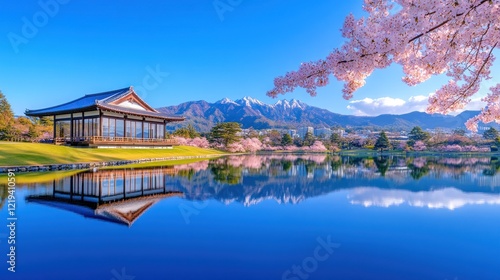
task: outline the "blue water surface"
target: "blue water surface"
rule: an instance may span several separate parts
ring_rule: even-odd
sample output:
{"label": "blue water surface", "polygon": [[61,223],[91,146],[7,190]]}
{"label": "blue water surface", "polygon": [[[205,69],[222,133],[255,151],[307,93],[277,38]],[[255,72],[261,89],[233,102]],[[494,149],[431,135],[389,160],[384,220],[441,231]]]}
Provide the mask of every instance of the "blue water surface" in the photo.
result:
{"label": "blue water surface", "polygon": [[[498,158],[408,158],[404,157],[356,158],[315,155],[265,155],[229,157],[179,166],[128,170],[85,172],[56,181],[16,186],[16,273],[8,272],[6,226],[0,231],[2,264],[1,279],[239,279],[458,279],[500,279],[500,176]],[[3,186],[0,220],[7,225],[7,186]]]}

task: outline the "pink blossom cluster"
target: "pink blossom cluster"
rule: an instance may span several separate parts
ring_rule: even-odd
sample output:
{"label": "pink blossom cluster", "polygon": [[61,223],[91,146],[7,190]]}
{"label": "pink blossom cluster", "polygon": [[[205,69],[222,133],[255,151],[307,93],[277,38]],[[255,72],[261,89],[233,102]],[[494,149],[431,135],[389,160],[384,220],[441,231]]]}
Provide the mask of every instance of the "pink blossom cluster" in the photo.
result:
{"label": "pink blossom cluster", "polygon": [[488,148],[482,148],[474,146],[468,145],[469,146],[451,145],[447,145],[445,146],[441,146],[437,148],[438,151],[445,152],[488,152],[491,150]]}
{"label": "pink blossom cluster", "polygon": [[413,150],[416,151],[423,151],[427,149],[427,148],[424,142],[422,141],[416,141],[413,146]]}
{"label": "pink blossom cluster", "polygon": [[[342,36],[348,40],[341,47],[332,51],[325,59],[301,64],[298,69],[274,80],[274,88],[267,94],[272,97],[292,91],[298,87],[304,88],[312,96],[316,95],[316,89],[328,84],[331,75],[344,82],[343,95],[346,99],[352,98],[354,92],[365,84],[365,80],[376,69],[385,68],[393,63],[401,64],[405,75],[402,80],[411,86],[424,82],[432,76],[444,74],[450,77],[450,81],[435,92],[429,99],[428,113],[445,113],[463,109],[479,91],[481,82],[490,79],[490,70],[495,58],[492,52],[500,47],[500,4],[498,0],[364,0],[364,10],[368,13],[367,17],[356,19],[352,14],[346,17],[342,30]],[[491,87],[487,97],[482,99],[486,104],[479,115],[468,120],[466,124],[468,129],[476,131],[479,120],[485,123],[494,122],[500,123],[500,83]]]}
{"label": "pink blossom cluster", "polygon": [[316,152],[324,152],[328,151],[327,149],[321,141],[315,141],[312,146],[306,147],[301,147],[302,152],[303,151]]}
{"label": "pink blossom cluster", "polygon": [[174,168],[176,170],[192,170],[196,172],[202,171],[208,169],[209,163],[208,159],[204,161],[196,162],[192,163],[179,165],[175,165]]}
{"label": "pink blossom cluster", "polygon": [[203,137],[197,137],[192,139],[180,137],[175,136],[174,139],[175,140],[181,145],[198,147],[201,148],[209,148],[209,143],[207,139]]}
{"label": "pink blossom cluster", "polygon": [[300,150],[300,148],[294,145],[288,145],[290,146],[286,146],[282,148],[282,150],[291,152],[295,152]]}
{"label": "pink blossom cluster", "polygon": [[230,152],[253,152],[251,153],[258,151],[262,149],[262,145],[261,141],[257,138],[246,138],[242,139],[237,142],[230,144],[226,147],[226,150]]}
{"label": "pink blossom cluster", "polygon": [[474,165],[480,163],[485,164],[489,164],[490,160],[490,158],[441,158],[439,161],[440,164],[452,165],[463,166],[469,166]]}
{"label": "pink blossom cluster", "polygon": [[339,152],[342,150],[337,146],[339,145],[333,144],[330,146],[330,151],[335,152]]}
{"label": "pink blossom cluster", "polygon": [[427,163],[427,162],[426,158],[420,157],[419,158],[415,158],[412,163],[415,167],[420,168],[424,167]]}
{"label": "pink blossom cluster", "polygon": [[266,159],[262,159],[260,156],[252,155],[248,155],[243,157],[241,156],[230,156],[228,159],[227,163],[232,166],[237,167],[242,167],[250,169],[257,169],[261,168],[263,163]]}
{"label": "pink blossom cluster", "polygon": [[310,146],[298,147],[294,145],[292,145],[286,146],[281,148],[281,150],[291,152],[324,152],[328,151],[327,149],[321,141],[316,141]]}
{"label": "pink blossom cluster", "polygon": [[306,160],[312,161],[316,163],[316,164],[320,164],[324,163],[327,157],[326,155],[322,154],[318,154],[316,155],[305,155],[300,158],[302,158]]}

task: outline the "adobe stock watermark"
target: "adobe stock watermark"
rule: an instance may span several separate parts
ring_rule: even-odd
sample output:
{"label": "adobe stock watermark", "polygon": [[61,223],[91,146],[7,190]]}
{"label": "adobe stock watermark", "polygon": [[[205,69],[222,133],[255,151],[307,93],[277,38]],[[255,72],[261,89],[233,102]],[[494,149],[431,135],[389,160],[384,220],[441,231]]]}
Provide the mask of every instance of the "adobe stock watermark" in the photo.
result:
{"label": "adobe stock watermark", "polygon": [[30,18],[26,17],[21,17],[22,24],[21,28],[20,33],[10,32],[6,35],[15,53],[18,54],[19,52],[19,47],[24,44],[25,45],[29,43],[29,40],[34,38],[38,34],[40,29],[44,27],[49,23],[50,19],[55,17],[60,11],[60,7],[70,2],[70,0],[39,0],[38,3],[40,9],[33,14]]}
{"label": "adobe stock watermark", "polygon": [[199,215],[203,209],[204,209],[208,206],[209,202],[207,201],[198,202],[200,201],[193,201],[190,206],[182,202],[178,207],[178,208],[187,226],[191,223],[191,217]]}
{"label": "adobe stock watermark", "polygon": [[112,280],[134,280],[135,278],[135,276],[129,275],[126,273],[126,270],[124,266],[123,268],[122,266],[120,274],[116,269],[112,269],[111,272],[112,276],[113,274],[113,278],[110,279]]}
{"label": "adobe stock watermark", "polygon": [[231,12],[243,2],[243,0],[214,0],[213,2],[213,6],[221,22],[225,20],[224,15],[227,12]]}
{"label": "adobe stock watermark", "polygon": [[145,69],[147,73],[143,78],[140,86],[134,86],[134,90],[141,98],[145,99],[150,91],[152,91],[158,88],[170,74],[171,73],[161,71],[159,63],[154,68],[148,65]]}
{"label": "adobe stock watermark", "polygon": [[16,175],[14,172],[14,170],[8,169],[8,175],[7,184],[8,188],[7,207],[7,212],[8,214],[6,227],[8,228],[8,240],[7,242],[9,246],[7,251],[10,253],[6,254],[8,258],[7,263],[9,264],[8,271],[16,273],[16,264],[17,254],[16,256],[17,248],[16,240],[17,226],[17,219],[16,184]]}
{"label": "adobe stock watermark", "polygon": [[331,236],[329,235],[326,240],[321,237],[316,238],[318,245],[314,250],[312,256],[306,257],[302,261],[299,265],[292,265],[291,269],[285,271],[282,276],[282,280],[300,280],[309,279],[310,275],[315,272],[318,268],[320,263],[326,261],[334,253],[334,249],[339,248],[340,244],[331,242]]}

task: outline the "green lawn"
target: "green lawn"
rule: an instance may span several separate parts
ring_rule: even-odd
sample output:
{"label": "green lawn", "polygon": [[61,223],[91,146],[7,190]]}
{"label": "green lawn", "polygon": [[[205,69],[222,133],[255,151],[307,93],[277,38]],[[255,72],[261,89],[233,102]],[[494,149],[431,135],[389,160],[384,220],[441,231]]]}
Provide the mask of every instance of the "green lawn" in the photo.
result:
{"label": "green lawn", "polygon": [[55,164],[80,163],[122,160],[131,160],[149,158],[161,158],[166,157],[189,156],[220,155],[224,153],[216,150],[199,148],[186,146],[177,146],[172,149],[103,149],[77,148],[47,144],[8,142],[0,142],[0,166],[38,165]]}

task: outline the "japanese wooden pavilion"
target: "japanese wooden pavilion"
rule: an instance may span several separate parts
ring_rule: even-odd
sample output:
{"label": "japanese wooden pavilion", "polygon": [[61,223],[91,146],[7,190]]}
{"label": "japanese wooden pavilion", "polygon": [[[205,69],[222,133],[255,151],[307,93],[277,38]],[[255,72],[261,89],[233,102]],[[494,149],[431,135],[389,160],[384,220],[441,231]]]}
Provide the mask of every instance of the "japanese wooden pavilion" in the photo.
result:
{"label": "japanese wooden pavilion", "polygon": [[54,121],[54,144],[62,144],[78,146],[103,147],[121,147],[125,146],[140,147],[167,147],[177,145],[173,139],[165,139],[166,124],[172,122],[184,121],[185,117],[169,116],[165,115],[150,106],[137,95],[132,87],[111,91],[86,95],[78,99],[60,105],[38,110],[26,110],[26,116],[42,117],[52,117]]}

